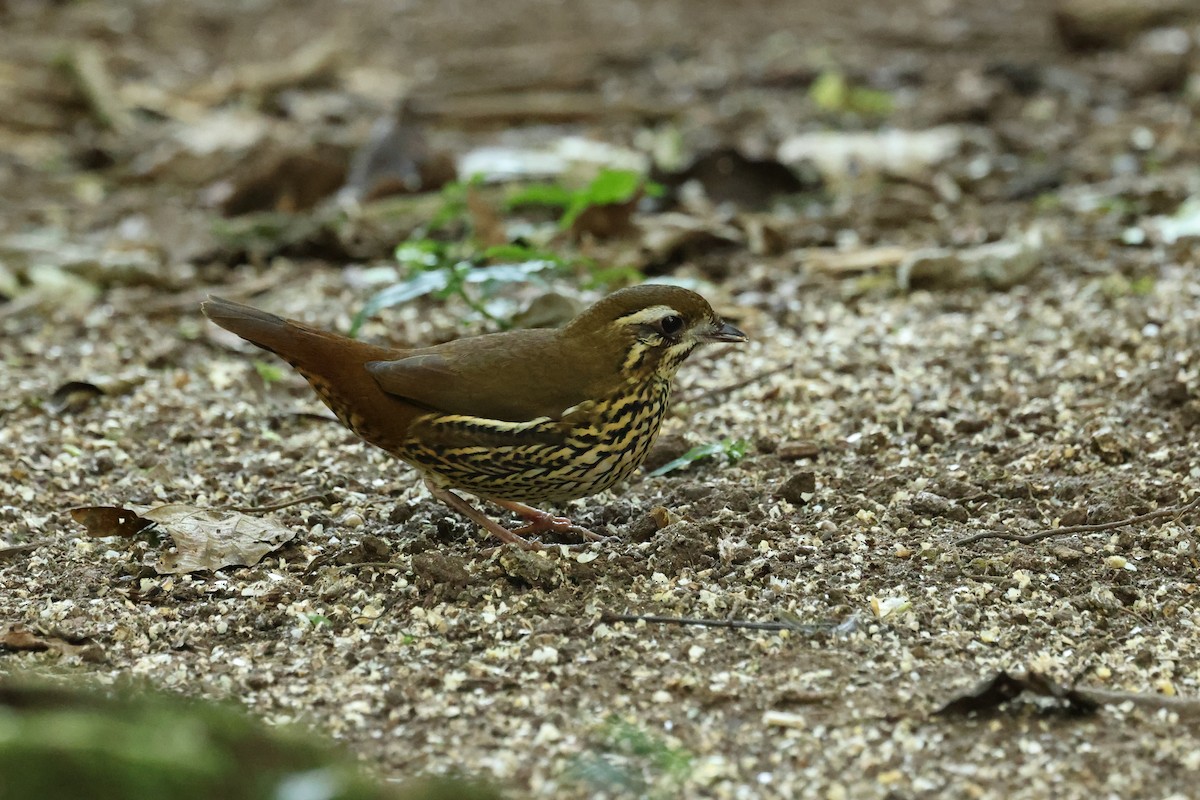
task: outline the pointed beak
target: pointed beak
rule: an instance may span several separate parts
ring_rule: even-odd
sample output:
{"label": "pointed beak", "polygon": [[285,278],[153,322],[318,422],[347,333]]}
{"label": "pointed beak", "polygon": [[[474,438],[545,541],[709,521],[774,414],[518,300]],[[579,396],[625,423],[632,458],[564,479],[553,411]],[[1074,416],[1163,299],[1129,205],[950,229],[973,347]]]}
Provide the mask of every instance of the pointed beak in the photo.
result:
{"label": "pointed beak", "polygon": [[701,337],[707,342],[744,342],[748,340],[747,335],[737,327],[729,323],[721,321]]}

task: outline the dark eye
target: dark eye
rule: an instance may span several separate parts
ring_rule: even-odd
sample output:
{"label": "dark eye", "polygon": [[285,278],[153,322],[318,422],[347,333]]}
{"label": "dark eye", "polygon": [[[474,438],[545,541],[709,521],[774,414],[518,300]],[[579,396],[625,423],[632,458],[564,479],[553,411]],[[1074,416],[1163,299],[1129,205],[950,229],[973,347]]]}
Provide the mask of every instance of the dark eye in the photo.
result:
{"label": "dark eye", "polygon": [[659,327],[662,333],[667,336],[673,336],[679,333],[684,328],[684,321],[681,317],[674,315],[670,315],[661,319],[659,323]]}

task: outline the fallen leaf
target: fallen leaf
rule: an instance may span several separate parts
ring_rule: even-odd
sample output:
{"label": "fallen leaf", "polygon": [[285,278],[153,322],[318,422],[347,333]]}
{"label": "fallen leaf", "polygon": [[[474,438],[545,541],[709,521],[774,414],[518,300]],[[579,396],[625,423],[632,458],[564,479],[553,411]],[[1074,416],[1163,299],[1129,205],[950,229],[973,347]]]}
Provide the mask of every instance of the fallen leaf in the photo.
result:
{"label": "fallen leaf", "polygon": [[636,233],[637,229],[633,223],[633,216],[643,193],[639,191],[626,201],[617,203],[591,205],[580,212],[570,224],[570,235],[576,240],[589,236],[600,239],[622,238]]}
{"label": "fallen leaf", "polygon": [[103,395],[102,390],[93,383],[78,381],[70,381],[58,387],[52,394],[45,406],[48,411],[56,416],[66,413],[75,413],[81,411],[90,405],[97,398]]}
{"label": "fallen leaf", "polygon": [[699,254],[716,252],[726,248],[745,246],[745,234],[733,225],[713,219],[703,219],[683,213],[669,212],[642,217],[638,222],[642,235],[640,245],[648,265],[663,266],[688,260]]}
{"label": "fallen leaf", "polygon": [[126,508],[107,506],[94,506],[71,509],[69,513],[76,522],[84,526],[89,537],[94,538],[118,537],[131,538],[155,523],[151,520],[141,517],[135,512]]}
{"label": "fallen leaf", "polygon": [[682,521],[682,517],[664,506],[655,506],[648,513],[655,525],[660,530],[672,524]]}
{"label": "fallen leaf", "polygon": [[1045,675],[1032,671],[1012,673],[1000,669],[971,688],[950,700],[936,711],[936,715],[961,715],[973,712],[990,712],[1023,693],[1028,692],[1056,701],[1057,709],[1066,713],[1080,716],[1093,713],[1100,704],[1073,688],[1063,687]]}
{"label": "fallen leaf", "polygon": [[728,203],[742,209],[757,210],[767,209],[776,198],[819,187],[820,178],[806,182],[788,167],[774,159],[751,159],[735,149],[723,148],[699,156],[692,164],[682,171],[662,178],[661,182],[673,188],[693,180],[701,186],[707,199],[714,204]]}
{"label": "fallen leaf", "polygon": [[478,244],[484,247],[494,247],[506,244],[508,240],[504,223],[496,208],[483,194],[476,186],[468,186],[466,194],[466,203],[471,222],[474,238]]}
{"label": "fallen leaf", "polygon": [[267,519],[249,516],[237,512],[206,509],[184,504],[171,504],[140,512],[142,516],[158,523],[175,543],[175,549],[164,554],[154,566],[158,574],[177,574],[204,570],[215,571],[228,566],[250,566],[295,537],[295,531]]}
{"label": "fallen leaf", "polygon": [[287,152],[265,153],[262,147],[248,154],[234,170],[234,175],[228,179],[228,194],[220,204],[222,214],[229,218],[262,211],[293,213],[310,210],[321,201],[337,192],[347,173],[347,156],[341,149],[330,145],[315,145],[304,152]]}
{"label": "fallen leaf", "polygon": [[458,173],[453,157],[445,151],[432,149],[424,133],[425,114],[413,101],[407,100],[394,110],[376,121],[367,139],[354,154],[345,184],[338,192],[340,199],[365,202],[391,195],[435,191],[456,178]]}
{"label": "fallen leaf", "polygon": [[966,139],[966,129],[952,126],[944,126],[923,130],[909,130],[891,129],[874,132],[818,131],[794,135],[780,144],[777,153],[780,162],[800,170],[805,161],[811,162],[825,181],[836,181],[863,174],[880,173],[919,177],[927,173],[930,167],[947,160],[959,151]]}
{"label": "fallen leaf", "polygon": [[0,651],[25,652],[41,652],[52,651],[62,656],[77,657],[86,661],[96,662],[103,661],[103,649],[89,637],[56,635],[39,629],[32,629],[18,623],[0,629]]}
{"label": "fallen leaf", "polygon": [[69,381],[59,386],[52,394],[45,404],[46,410],[57,416],[80,412],[89,406],[98,398],[108,396],[113,397],[127,394],[144,381],[144,377],[138,376],[129,379],[103,378],[92,381]]}
{"label": "fallen leaf", "polygon": [[156,523],[174,542],[175,548],[163,554],[154,567],[159,574],[176,574],[206,570],[215,571],[228,566],[250,566],[295,537],[295,531],[269,520],[236,512],[207,509],[185,504],[170,504],[151,508],[140,507],[128,508],[100,506],[71,509],[71,516],[86,528],[89,536],[96,538],[113,536],[132,537]]}

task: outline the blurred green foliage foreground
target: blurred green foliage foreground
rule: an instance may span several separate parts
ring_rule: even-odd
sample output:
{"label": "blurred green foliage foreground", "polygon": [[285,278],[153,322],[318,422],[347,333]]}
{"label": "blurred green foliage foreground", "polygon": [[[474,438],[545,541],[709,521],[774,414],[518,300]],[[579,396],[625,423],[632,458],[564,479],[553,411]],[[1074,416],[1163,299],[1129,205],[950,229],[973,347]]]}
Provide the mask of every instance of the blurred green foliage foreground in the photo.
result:
{"label": "blurred green foliage foreground", "polygon": [[270,728],[233,706],[183,698],[149,691],[69,689],[47,684],[0,679],[0,800],[49,800],[87,798],[94,800],[195,799],[206,798],[296,800],[492,800],[500,794],[483,785],[442,778],[420,779],[401,785],[386,785],[367,776],[354,760],[302,728]]}

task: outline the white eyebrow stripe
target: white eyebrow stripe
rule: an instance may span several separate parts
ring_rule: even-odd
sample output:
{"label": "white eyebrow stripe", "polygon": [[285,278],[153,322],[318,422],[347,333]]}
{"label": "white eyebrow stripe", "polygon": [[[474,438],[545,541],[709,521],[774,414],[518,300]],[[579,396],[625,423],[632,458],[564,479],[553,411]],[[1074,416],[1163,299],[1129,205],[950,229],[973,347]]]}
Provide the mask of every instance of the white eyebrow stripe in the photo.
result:
{"label": "white eyebrow stripe", "polygon": [[668,316],[683,316],[680,312],[666,305],[658,305],[642,309],[619,318],[623,321],[627,321],[636,324],[641,324],[658,321]]}

